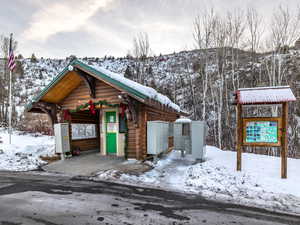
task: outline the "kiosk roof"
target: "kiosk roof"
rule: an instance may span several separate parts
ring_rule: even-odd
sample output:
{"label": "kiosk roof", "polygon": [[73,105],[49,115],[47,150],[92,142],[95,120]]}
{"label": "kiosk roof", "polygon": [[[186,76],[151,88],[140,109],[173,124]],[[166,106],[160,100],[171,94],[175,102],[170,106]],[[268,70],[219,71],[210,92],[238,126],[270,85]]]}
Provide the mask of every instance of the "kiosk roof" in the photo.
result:
{"label": "kiosk roof", "polygon": [[288,86],[277,86],[273,87],[269,87],[247,88],[242,88],[237,90],[237,103],[240,104],[274,104],[293,101],[296,101],[296,98],[293,93],[290,87]]}

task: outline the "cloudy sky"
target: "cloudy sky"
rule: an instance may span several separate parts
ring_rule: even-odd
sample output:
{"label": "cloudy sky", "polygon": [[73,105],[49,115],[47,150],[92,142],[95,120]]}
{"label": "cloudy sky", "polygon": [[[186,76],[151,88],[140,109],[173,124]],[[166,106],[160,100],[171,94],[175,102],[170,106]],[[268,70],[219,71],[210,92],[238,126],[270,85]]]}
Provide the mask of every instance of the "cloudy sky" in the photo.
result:
{"label": "cloudy sky", "polygon": [[72,54],[79,56],[96,56],[101,57],[105,55],[124,56],[132,47],[132,38],[141,31],[148,33],[152,51],[156,54],[163,53],[170,53],[193,47],[192,26],[194,17],[204,9],[213,6],[222,13],[234,8],[240,8],[249,6],[255,7],[267,17],[271,15],[275,7],[283,3],[295,8],[300,0],[181,0],[9,0],[2,0],[0,11],[0,34],[7,35],[12,32],[19,45],[17,51],[27,57],[34,53],[39,57],[48,57],[63,58]]}

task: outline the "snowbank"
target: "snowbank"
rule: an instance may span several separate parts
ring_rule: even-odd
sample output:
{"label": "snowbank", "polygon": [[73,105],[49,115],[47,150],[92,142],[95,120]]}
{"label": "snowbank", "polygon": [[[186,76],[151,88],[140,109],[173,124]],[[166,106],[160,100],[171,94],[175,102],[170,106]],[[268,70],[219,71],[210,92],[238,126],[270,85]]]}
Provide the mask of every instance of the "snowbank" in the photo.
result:
{"label": "snowbank", "polygon": [[184,117],[182,117],[178,119],[174,122],[179,123],[191,123],[191,119]]}
{"label": "snowbank", "polygon": [[[300,160],[294,159],[288,159],[288,179],[280,179],[280,158],[253,154],[243,154],[242,172],[237,172],[235,167],[236,165],[236,153],[229,151],[222,151],[217,148],[211,146],[207,146],[207,160],[203,163],[195,163],[191,160],[187,158],[182,159],[179,152],[173,152],[166,157],[158,162],[151,171],[147,172],[140,176],[135,176],[124,174],[119,178],[122,182],[131,183],[144,184],[162,188],[170,189],[182,192],[196,193],[211,199],[227,201],[252,206],[257,206],[274,210],[294,212],[300,214],[300,178],[299,174],[300,168]],[[99,178],[108,177],[110,173],[106,172],[105,176],[99,175]]]}
{"label": "snowbank", "polygon": [[49,136],[35,135],[31,135],[29,134],[23,135],[19,132],[14,132],[12,136],[12,143],[13,144],[9,145],[9,136],[7,132],[8,131],[0,130],[0,135],[2,138],[3,144],[0,144],[0,170],[17,171],[27,171],[36,169],[40,166],[47,163],[40,159],[40,156],[50,156],[54,155],[55,150],[54,143],[54,138]]}

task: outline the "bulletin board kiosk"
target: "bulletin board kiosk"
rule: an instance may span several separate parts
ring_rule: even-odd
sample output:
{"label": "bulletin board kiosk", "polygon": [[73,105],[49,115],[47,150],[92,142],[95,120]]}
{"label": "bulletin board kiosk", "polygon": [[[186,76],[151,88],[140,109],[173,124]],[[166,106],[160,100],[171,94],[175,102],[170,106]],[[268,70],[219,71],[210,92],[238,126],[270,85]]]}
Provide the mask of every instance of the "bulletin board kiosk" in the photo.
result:
{"label": "bulletin board kiosk", "polygon": [[[236,105],[237,121],[237,128],[236,133],[237,137],[236,141],[237,159],[237,170],[241,172],[242,166],[242,152],[244,146],[253,147],[259,146],[260,147],[279,147],[281,155],[281,178],[287,178],[287,154],[288,150],[287,147],[288,141],[287,137],[288,123],[288,102],[297,101],[289,86],[280,86],[278,87],[245,88],[241,89],[238,89],[235,95],[235,99],[234,104]],[[251,117],[243,118],[243,107],[248,105],[260,106],[273,105],[282,106],[282,112],[280,117]]]}

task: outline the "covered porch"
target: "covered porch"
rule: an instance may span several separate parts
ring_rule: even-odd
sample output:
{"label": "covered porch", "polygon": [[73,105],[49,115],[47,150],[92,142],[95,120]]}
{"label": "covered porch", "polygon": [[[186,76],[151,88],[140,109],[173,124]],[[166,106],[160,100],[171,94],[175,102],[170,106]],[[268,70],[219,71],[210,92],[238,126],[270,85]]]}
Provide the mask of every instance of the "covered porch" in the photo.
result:
{"label": "covered porch", "polygon": [[127,158],[127,155],[125,151],[125,144],[126,138],[125,133],[127,129],[125,122],[122,117],[119,113],[119,107],[107,107],[100,110],[96,109],[94,114],[87,110],[71,113],[69,113],[68,118],[70,135],[70,142],[72,151],[77,150],[81,152],[92,151],[99,153],[103,156],[107,155],[120,157]]}

